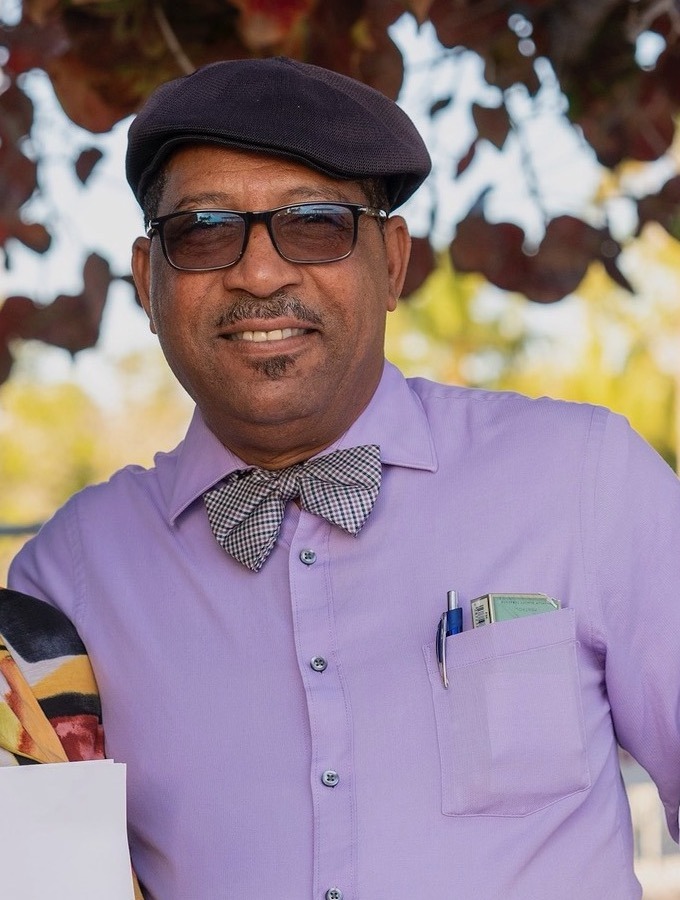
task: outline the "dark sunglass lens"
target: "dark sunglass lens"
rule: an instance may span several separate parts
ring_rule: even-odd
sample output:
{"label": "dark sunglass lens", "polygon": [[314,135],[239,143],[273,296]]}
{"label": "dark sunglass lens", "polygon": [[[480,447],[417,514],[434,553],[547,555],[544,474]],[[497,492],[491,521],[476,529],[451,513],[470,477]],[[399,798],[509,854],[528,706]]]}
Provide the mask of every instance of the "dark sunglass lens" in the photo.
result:
{"label": "dark sunglass lens", "polygon": [[279,250],[287,259],[297,262],[316,262],[331,261],[343,258],[351,252],[354,242],[355,222],[352,210],[336,204],[321,204],[306,204],[279,211],[272,217],[272,227]]}
{"label": "dark sunglass lens", "polygon": [[193,270],[205,270],[230,265],[237,260],[242,250],[244,231],[244,222],[240,217],[232,213],[198,211],[175,216],[165,221],[164,236],[166,248],[170,261],[179,268]]}

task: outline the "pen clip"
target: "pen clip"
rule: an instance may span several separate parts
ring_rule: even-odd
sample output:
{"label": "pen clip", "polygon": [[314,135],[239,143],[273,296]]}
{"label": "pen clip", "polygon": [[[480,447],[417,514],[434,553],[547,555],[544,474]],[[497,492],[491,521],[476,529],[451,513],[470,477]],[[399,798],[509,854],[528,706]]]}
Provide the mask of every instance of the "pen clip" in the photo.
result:
{"label": "pen clip", "polygon": [[446,664],[446,643],[448,620],[448,615],[445,611],[441,616],[437,631],[436,646],[436,650],[438,665],[444,688],[448,690],[448,678]]}
{"label": "pen clip", "polygon": [[454,590],[448,590],[447,595],[447,608],[440,618],[436,639],[436,652],[439,669],[444,688],[448,690],[448,677],[446,661],[446,640],[449,635],[459,634],[463,629],[462,611],[458,603],[458,593]]}

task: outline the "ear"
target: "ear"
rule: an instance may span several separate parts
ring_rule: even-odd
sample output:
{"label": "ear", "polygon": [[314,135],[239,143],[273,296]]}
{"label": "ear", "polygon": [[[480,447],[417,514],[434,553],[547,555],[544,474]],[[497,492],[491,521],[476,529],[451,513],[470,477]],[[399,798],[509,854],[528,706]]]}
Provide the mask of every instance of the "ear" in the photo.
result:
{"label": "ear", "polygon": [[405,278],[410,254],[411,240],[406,222],[402,216],[390,216],[385,223],[385,243],[387,256],[388,278],[389,289],[387,311],[394,311],[401,293]]}
{"label": "ear", "polygon": [[149,238],[139,236],[135,239],[132,249],[132,273],[138,297],[149,319],[151,332],[156,333],[155,326],[153,320],[150,298],[150,281],[151,275],[150,256],[151,242]]}

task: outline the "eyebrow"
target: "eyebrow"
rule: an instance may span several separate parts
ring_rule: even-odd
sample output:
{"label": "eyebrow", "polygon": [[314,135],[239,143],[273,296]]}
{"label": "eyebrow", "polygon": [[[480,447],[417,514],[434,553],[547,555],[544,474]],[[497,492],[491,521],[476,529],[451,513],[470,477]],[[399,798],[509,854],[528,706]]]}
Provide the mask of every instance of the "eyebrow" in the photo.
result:
{"label": "eyebrow", "polygon": [[[350,199],[347,191],[343,191],[331,185],[298,185],[283,193],[277,206],[293,205],[298,202],[313,201],[364,202]],[[191,209],[213,208],[234,209],[233,205],[229,205],[229,195],[223,192],[206,191],[197,193],[187,194],[181,197],[172,207],[170,212]],[[357,182],[348,181],[342,183],[358,186]]]}

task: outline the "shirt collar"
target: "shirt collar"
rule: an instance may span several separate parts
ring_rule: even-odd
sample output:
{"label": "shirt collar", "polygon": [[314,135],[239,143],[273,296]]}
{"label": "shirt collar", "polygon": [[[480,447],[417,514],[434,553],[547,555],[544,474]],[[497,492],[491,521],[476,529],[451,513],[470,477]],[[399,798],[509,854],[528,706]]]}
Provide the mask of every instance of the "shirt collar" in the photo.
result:
{"label": "shirt collar", "polygon": [[325,453],[337,449],[365,444],[379,444],[381,451],[381,461],[386,464],[433,471],[437,468],[436,455],[428,421],[420,399],[411,389],[408,382],[395,366],[386,361],[380,383],[367,407],[349,429],[335,444],[323,451]]}
{"label": "shirt collar", "polygon": [[[384,464],[434,471],[437,467],[437,460],[428,421],[420,400],[410,388],[408,382],[395,366],[385,361],[382,378],[368,406],[339,440],[322,452],[365,444],[379,444],[381,451],[381,459]],[[185,438],[173,454],[175,465],[157,470],[168,501],[168,518],[172,524],[195,500],[234,470],[245,467],[243,461],[224,446],[208,428],[199,411],[195,410]]]}

